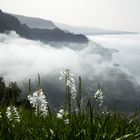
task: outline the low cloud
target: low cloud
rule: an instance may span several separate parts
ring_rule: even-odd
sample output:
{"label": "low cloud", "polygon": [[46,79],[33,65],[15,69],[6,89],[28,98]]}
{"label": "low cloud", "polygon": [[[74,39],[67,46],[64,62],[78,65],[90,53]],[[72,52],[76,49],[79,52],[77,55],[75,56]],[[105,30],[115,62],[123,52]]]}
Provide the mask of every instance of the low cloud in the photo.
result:
{"label": "low cloud", "polygon": [[[56,106],[63,102],[63,97],[58,95],[64,95],[64,90],[61,85],[60,80],[58,83],[59,71],[66,69],[70,69],[74,75],[75,79],[78,79],[78,75],[82,77],[83,88],[83,92],[84,96],[89,95],[91,91],[93,95],[97,87],[97,83],[99,82],[103,88],[104,98],[111,104],[120,97],[125,100],[125,104],[123,109],[129,108],[128,104],[131,102],[137,104],[136,99],[139,99],[139,92],[140,88],[135,79],[127,74],[119,67],[112,64],[116,61],[112,61],[112,53],[117,51],[114,49],[108,49],[103,47],[99,44],[91,42],[86,46],[82,46],[80,50],[80,46],[73,44],[68,45],[68,47],[62,43],[58,48],[56,43],[54,46],[47,45],[39,41],[33,41],[22,38],[14,32],[11,32],[6,34],[0,34],[0,73],[4,76],[6,83],[12,81],[16,81],[20,84],[23,89],[24,87],[24,92],[29,89],[27,88],[27,82],[30,77],[34,82],[37,78],[38,73],[41,75],[42,85],[51,103]],[[26,87],[22,86],[26,83]],[[117,53],[113,55],[114,57]],[[88,89],[93,89],[89,91]],[[122,106],[118,108],[121,109]],[[120,63],[119,61],[116,62]]]}
{"label": "low cloud", "polygon": [[100,45],[98,49],[98,47],[90,43],[87,47],[85,47],[80,50],[75,50],[67,47],[63,45],[62,46],[58,48],[50,46],[51,45],[44,44],[38,41],[33,41],[22,38],[19,36],[14,32],[10,32],[9,34],[0,34],[0,58],[1,56],[0,63],[0,73],[5,77],[6,81],[21,81],[30,78],[34,79],[34,78],[39,72],[41,76],[45,76],[50,75],[55,73],[59,73],[59,71],[65,69],[65,68],[69,68],[74,74],[84,76],[88,76],[88,78],[94,77],[96,75],[100,75],[107,71],[111,68],[110,61],[106,58],[111,57],[111,54],[109,50],[101,47]]}
{"label": "low cloud", "polygon": [[108,36],[90,36],[90,39],[95,40],[97,42],[98,42],[102,43],[105,47],[110,48],[116,48],[120,51],[119,52],[114,54],[112,58],[112,63],[117,63],[119,64],[121,69],[130,75],[134,76],[139,83],[140,85],[140,54],[140,35],[138,34],[134,35],[116,35]]}

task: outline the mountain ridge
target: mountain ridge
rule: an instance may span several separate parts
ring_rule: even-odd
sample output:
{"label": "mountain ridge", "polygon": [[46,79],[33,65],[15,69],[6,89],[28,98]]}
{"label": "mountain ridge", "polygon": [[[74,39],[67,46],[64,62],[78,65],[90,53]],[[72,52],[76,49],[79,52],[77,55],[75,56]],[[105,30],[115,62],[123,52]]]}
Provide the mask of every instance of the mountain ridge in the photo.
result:
{"label": "mountain ridge", "polygon": [[55,42],[60,42],[79,43],[88,43],[88,41],[89,41],[87,37],[81,34],[75,34],[68,32],[66,32],[58,28],[51,29],[47,29],[33,28],[27,27],[29,26],[25,24],[21,24],[19,20],[14,16],[13,15],[2,12],[2,10],[0,10],[0,32],[3,33],[7,31],[16,31],[16,33],[23,37],[27,38],[28,39],[35,40],[39,40],[46,43]]}
{"label": "mountain ridge", "polygon": [[[40,29],[54,29],[58,27],[50,20],[48,20],[36,17],[29,17],[21,15],[11,14],[14,16],[22,23],[20,24],[26,24],[31,28],[39,28],[40,27]],[[39,27],[38,26],[39,24]]]}
{"label": "mountain ridge", "polygon": [[[21,23],[24,24],[24,23],[28,25],[28,26],[33,28],[36,27],[34,28],[49,29],[51,25],[52,29],[56,28],[54,27],[59,28],[61,29],[66,31],[64,32],[71,32],[76,34],[93,35],[103,35],[120,34],[137,34],[137,32],[121,31],[116,30],[112,30],[97,28],[94,27],[76,26],[60,23],[51,21],[52,20],[48,20],[41,18],[34,17],[22,16],[24,15],[11,14],[18,18]],[[38,24],[34,23],[37,22],[38,22]]]}

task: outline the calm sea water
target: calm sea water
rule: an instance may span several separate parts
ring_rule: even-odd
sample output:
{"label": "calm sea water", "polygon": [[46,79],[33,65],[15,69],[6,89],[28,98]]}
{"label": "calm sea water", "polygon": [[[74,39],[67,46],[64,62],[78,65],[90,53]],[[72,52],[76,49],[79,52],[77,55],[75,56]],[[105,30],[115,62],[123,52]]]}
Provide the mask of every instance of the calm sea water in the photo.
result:
{"label": "calm sea water", "polygon": [[102,46],[106,47],[107,48],[114,48],[118,50],[120,52],[113,54],[113,58],[111,63],[116,63],[120,65],[120,69],[121,69],[134,77],[140,85],[140,34],[136,34],[138,35],[104,35],[92,36],[88,36],[89,39],[95,42],[102,44]]}

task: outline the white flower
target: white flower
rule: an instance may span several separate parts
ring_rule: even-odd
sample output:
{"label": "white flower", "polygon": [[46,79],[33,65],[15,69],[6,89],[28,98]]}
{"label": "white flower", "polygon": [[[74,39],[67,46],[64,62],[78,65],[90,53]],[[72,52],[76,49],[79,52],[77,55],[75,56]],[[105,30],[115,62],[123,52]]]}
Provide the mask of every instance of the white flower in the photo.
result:
{"label": "white flower", "polygon": [[35,114],[37,115],[40,115],[44,117],[46,117],[48,114],[48,107],[47,106],[48,102],[46,101],[46,97],[42,89],[41,89],[37,91],[35,91],[32,95],[28,95],[27,97],[29,101],[33,108],[34,106],[35,110]]}
{"label": "white flower", "polygon": [[20,122],[20,119],[19,114],[15,106],[9,106],[8,108],[7,106],[6,112],[7,118],[11,121]]}
{"label": "white flower", "polygon": [[101,106],[103,102],[103,94],[101,90],[102,89],[98,89],[95,94],[94,97],[97,102],[99,102],[100,107]]}
{"label": "white flower", "polygon": [[63,115],[59,113],[57,113],[57,117],[58,119],[62,119],[63,117]]}
{"label": "white flower", "polygon": [[67,119],[68,113],[66,111],[65,113],[63,109],[60,109],[59,112],[58,112],[56,117],[61,120],[63,120],[66,125],[69,124],[69,119]]}
{"label": "white flower", "polygon": [[59,119],[63,119],[64,112],[63,108],[62,110],[61,108],[57,114],[57,118]]}
{"label": "white flower", "polygon": [[65,70],[60,72],[61,76],[59,78],[61,81],[62,79],[66,80],[65,83],[66,81],[65,86],[69,86],[71,93],[71,98],[74,99],[76,98],[76,89],[74,77],[72,73],[69,73],[71,72],[67,69]]}
{"label": "white flower", "polygon": [[71,94],[72,92],[71,98],[74,99],[76,98],[76,90],[75,86],[72,86],[71,89]]}
{"label": "white flower", "polygon": [[70,86],[71,87],[72,86],[72,82],[68,79],[66,82],[66,86]]}
{"label": "white flower", "polygon": [[66,125],[69,124],[69,119],[65,119],[64,122]]}
{"label": "white flower", "polygon": [[59,113],[63,114],[65,112],[63,111],[65,110],[61,109],[60,108]]}

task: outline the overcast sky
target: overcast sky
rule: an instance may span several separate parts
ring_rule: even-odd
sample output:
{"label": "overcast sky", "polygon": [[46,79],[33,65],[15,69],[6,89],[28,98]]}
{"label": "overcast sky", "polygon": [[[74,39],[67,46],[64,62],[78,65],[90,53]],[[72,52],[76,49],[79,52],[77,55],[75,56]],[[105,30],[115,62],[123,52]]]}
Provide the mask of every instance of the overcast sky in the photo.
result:
{"label": "overcast sky", "polygon": [[29,16],[39,17],[57,22],[64,23],[72,25],[81,26],[87,26],[103,28],[108,29],[124,30],[129,31],[139,31],[140,33],[140,0],[0,0],[0,7],[3,11],[8,12]]}

